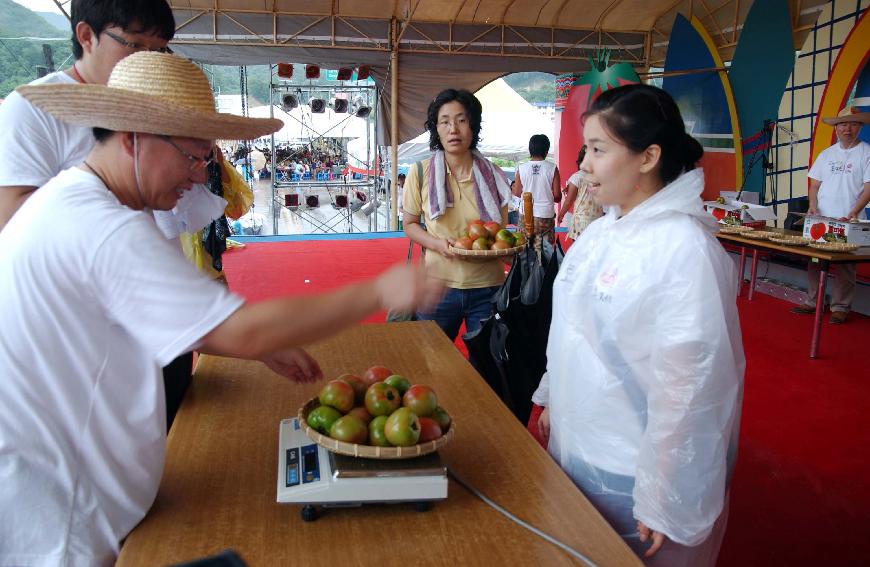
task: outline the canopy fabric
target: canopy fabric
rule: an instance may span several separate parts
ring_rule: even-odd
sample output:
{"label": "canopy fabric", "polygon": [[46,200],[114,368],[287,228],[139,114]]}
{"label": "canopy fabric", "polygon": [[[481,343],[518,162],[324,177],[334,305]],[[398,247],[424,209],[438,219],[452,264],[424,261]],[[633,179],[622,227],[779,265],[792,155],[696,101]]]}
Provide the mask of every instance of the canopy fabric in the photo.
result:
{"label": "canopy fabric", "polygon": [[[724,61],[730,60],[751,2],[735,0],[572,0],[547,1],[531,0],[401,0],[388,1],[349,0],[170,0],[178,27],[171,47],[181,54],[200,62],[229,65],[273,64],[280,62],[316,63],[328,67],[371,65],[373,77],[382,89],[382,108],[390,108],[391,53],[398,54],[399,111],[399,142],[413,138],[419,130],[420,117],[435,93],[448,86],[475,90],[496,78],[512,72],[535,71],[557,73],[589,70],[589,57],[597,48],[611,49],[611,63],[628,62],[642,72],[664,62],[670,30],[677,13],[698,18],[709,32]],[[798,50],[826,0],[787,0],[793,14],[793,43]],[[387,134],[389,113],[381,112],[379,134]]]}

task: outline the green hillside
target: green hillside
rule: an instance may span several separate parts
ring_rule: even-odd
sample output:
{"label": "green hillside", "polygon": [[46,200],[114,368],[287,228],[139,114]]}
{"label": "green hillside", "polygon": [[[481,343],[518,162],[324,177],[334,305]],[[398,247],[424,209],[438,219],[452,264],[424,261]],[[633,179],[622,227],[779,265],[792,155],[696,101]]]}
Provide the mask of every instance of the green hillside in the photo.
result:
{"label": "green hillside", "polygon": [[62,68],[70,64],[69,56],[71,52],[69,39],[57,41],[45,41],[14,38],[60,38],[67,35],[48,23],[37,14],[10,0],[0,0],[0,55],[0,98],[4,97],[16,87],[37,78],[36,66],[45,65],[42,45],[46,43],[52,46],[55,68]]}

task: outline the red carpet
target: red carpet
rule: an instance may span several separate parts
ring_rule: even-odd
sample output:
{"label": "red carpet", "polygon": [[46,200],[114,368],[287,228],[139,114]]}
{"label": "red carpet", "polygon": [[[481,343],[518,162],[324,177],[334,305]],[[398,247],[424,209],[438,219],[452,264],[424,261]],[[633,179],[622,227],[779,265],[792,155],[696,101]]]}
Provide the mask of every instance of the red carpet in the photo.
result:
{"label": "red carpet", "polygon": [[[846,326],[830,326],[825,318],[819,360],[808,359],[813,317],[788,314],[788,303],[757,293],[755,301],[738,300],[747,362],[742,427],[737,468],[731,490],[731,516],[719,562],[719,566],[826,565],[870,565],[870,430],[866,424],[870,411],[870,318],[852,314]],[[253,302],[284,294],[315,293],[376,274],[395,262],[405,262],[408,240],[397,238],[372,240],[303,241],[283,243],[255,243],[224,255],[225,269],[231,288]],[[384,321],[384,312],[370,317],[368,321]]]}

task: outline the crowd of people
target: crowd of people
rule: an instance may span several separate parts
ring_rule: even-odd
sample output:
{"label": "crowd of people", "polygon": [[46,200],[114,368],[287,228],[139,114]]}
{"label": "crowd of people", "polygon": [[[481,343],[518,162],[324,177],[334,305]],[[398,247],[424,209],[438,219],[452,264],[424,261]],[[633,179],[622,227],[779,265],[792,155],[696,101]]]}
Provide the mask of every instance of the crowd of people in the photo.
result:
{"label": "crowd of people", "polygon": [[[162,474],[168,413],[180,402],[172,386],[190,380],[190,351],[259,360],[294,383],[323,379],[318,364],[302,347],[382,310],[414,312],[455,340],[462,325],[473,334],[492,313],[492,298],[506,278],[502,259],[469,262],[455,255],[452,245],[471,220],[507,222],[510,199],[526,190],[533,195],[535,230],[550,236],[572,206],[571,245],[555,279],[546,371],[532,401],[540,408],[535,421],[550,454],[630,548],[649,565],[714,565],[728,520],[728,500],[739,432],[745,362],[735,299],[737,280],[734,264],[714,237],[715,221],[702,206],[701,145],[687,133],[678,106],[666,91],[647,85],[628,85],[602,92],[581,119],[585,143],[563,190],[559,170],[546,160],[550,140],[540,135],[529,140],[530,161],[519,168],[513,190],[502,170],[478,152],[482,105],[468,90],[444,89],[429,105],[425,122],[432,156],[411,166],[400,184],[402,225],[407,238],[425,248],[424,268],[397,266],[372,279],[316,296],[283,297],[249,305],[220,281],[220,242],[208,244],[210,271],[190,264],[177,240],[181,231],[211,230],[216,240],[227,223],[212,224],[245,202],[232,196],[233,174],[215,143],[217,139],[254,139],[280,129],[281,121],[217,114],[207,78],[195,64],[165,52],[176,26],[165,0],[72,0],[71,9],[75,60],[72,67],[20,88],[0,106],[0,294],[0,368],[0,564],[107,564],[154,501]],[[810,171],[812,212],[859,217],[870,198],[870,153],[855,137],[867,114],[847,112],[835,120],[840,147]],[[305,150],[287,163],[296,173],[337,168],[336,155]],[[858,159],[844,199],[830,176],[844,173],[838,163]]]}

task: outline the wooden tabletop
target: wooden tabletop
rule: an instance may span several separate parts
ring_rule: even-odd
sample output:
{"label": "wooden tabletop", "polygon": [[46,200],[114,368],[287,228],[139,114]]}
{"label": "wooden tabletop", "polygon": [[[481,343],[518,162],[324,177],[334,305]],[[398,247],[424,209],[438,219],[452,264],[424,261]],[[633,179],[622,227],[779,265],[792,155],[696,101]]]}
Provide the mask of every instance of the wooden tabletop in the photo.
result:
{"label": "wooden tabletop", "polygon": [[[192,385],[169,436],[166,467],[156,502],[146,518],[127,538],[117,563],[118,567],[165,565],[186,561],[234,548],[250,566],[305,565],[315,566],[388,565],[583,565],[579,560],[500,515],[451,479],[448,498],[423,514],[404,504],[329,510],[314,522],[302,522],[299,506],[276,504],[276,486],[279,421],[294,416],[304,401],[314,396],[323,384],[295,385],[272,373],[260,363],[206,356],[200,358]],[[433,385],[441,403],[456,419],[456,438],[440,450],[444,462],[459,476],[505,508],[603,566],[642,565],[549,456],[498,399],[443,333],[431,321],[358,326],[309,348],[329,379],[346,372],[359,373],[379,363],[407,376],[412,382]]]}
{"label": "wooden tabletop", "polygon": [[[866,262],[870,261],[870,247],[862,247],[852,253],[830,252],[805,246],[791,246],[777,243],[764,239],[749,238],[738,234],[723,233],[719,232],[715,234],[719,240],[737,245],[785,253],[791,255],[822,259],[834,263]],[[763,230],[768,231],[779,232],[784,235],[795,236],[802,236],[799,232],[769,227]]]}

